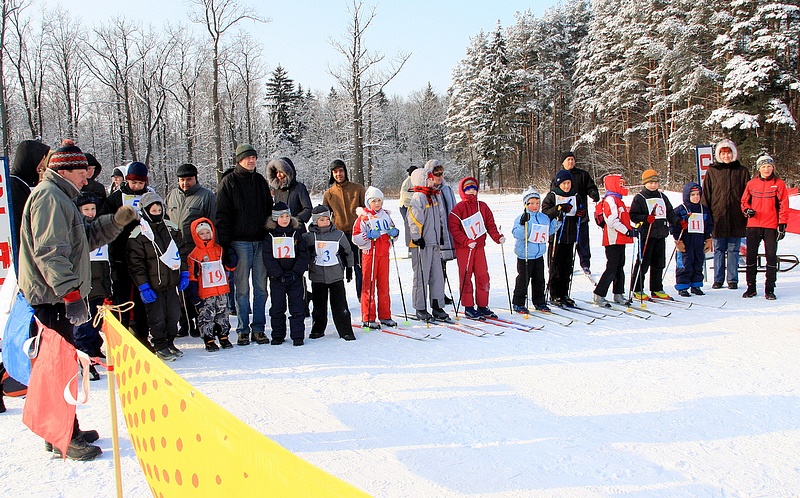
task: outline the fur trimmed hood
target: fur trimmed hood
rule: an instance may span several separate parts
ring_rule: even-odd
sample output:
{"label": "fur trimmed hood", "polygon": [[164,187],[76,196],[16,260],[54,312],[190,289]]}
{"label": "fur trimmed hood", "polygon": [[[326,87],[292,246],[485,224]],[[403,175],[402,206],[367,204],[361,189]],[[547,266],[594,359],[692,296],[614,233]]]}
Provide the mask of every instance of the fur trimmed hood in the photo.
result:
{"label": "fur trimmed hood", "polygon": [[[277,158],[269,161],[266,168],[266,178],[271,189],[276,190],[285,190],[290,188],[296,181],[296,171],[292,163],[285,158]],[[282,182],[279,182],[277,175],[278,170],[282,172],[286,175],[286,179]]]}

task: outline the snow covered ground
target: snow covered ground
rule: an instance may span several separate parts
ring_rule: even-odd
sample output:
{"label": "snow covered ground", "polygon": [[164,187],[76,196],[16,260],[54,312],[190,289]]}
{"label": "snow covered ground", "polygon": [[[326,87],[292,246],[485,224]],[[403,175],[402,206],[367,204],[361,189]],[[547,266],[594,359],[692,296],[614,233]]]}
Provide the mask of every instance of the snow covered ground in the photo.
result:
{"label": "snow covered ground", "polygon": [[[184,338],[177,343],[187,354],[170,366],[189,382],[238,417],[299,456],[375,496],[586,497],[621,495],[656,497],[709,497],[799,496],[800,490],[800,269],[778,274],[777,301],[763,299],[763,274],[759,275],[759,298],[744,300],[740,290],[710,290],[690,309],[670,308],[671,317],[643,320],[627,316],[565,327],[549,323],[542,330],[529,333],[509,329],[501,336],[474,337],[443,328],[441,339],[416,341],[377,332],[357,332],[357,342],[339,341],[331,323],[325,338],[307,341],[304,347],[254,345],[208,354],[198,339]],[[8,412],[0,416],[0,496],[112,496],[115,489],[105,374],[101,382],[93,382],[91,403],[78,411],[82,427],[99,429],[104,455],[97,461],[85,463],[49,459],[41,440],[21,424],[22,399],[7,399]],[[148,496],[149,490],[120,417],[121,455],[125,496]],[[500,247],[490,242],[488,252],[492,281],[491,306],[503,316],[509,317]],[[522,207],[517,195],[480,197],[490,205],[509,240],[511,223]],[[605,266],[599,228],[592,226],[593,271],[598,275]],[[586,277],[575,275],[572,296],[589,300],[593,286]],[[781,254],[800,254],[800,236],[789,233],[778,249]],[[399,260],[403,287],[410,305],[410,259]],[[393,262],[391,284],[394,311],[403,311]],[[506,243],[506,255],[512,287],[515,270],[512,244]],[[395,200],[388,203],[396,223],[402,224]],[[665,281],[668,292],[674,282],[674,261]],[[453,289],[459,285],[454,263],[449,266]],[[354,321],[359,315],[358,304],[350,297]]]}

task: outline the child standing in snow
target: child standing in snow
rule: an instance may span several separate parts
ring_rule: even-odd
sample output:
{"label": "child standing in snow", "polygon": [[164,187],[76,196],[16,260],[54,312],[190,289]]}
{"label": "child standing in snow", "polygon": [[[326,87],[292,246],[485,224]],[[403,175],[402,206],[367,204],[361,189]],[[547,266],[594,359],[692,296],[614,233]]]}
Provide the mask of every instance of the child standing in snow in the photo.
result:
{"label": "child standing in snow", "polygon": [[[472,177],[466,177],[459,183],[459,194],[462,201],[455,205],[448,217],[449,230],[454,241],[460,279],[460,301],[464,306],[464,313],[468,318],[479,319],[485,317],[498,317],[488,306],[490,281],[485,252],[486,237],[487,233],[498,244],[505,243],[505,238],[497,230],[492,212],[486,204],[478,200],[478,181]],[[475,279],[474,297],[472,281],[473,275]]]}
{"label": "child standing in snow", "polygon": [[336,329],[342,339],[349,341],[356,339],[352,329],[351,316],[347,302],[344,280],[346,274],[347,282],[351,282],[354,262],[350,243],[343,231],[335,228],[332,221],[332,213],[327,206],[319,205],[312,210],[309,232],[304,235],[305,242],[309,249],[310,253],[309,278],[311,282],[313,307],[312,316],[312,326],[309,338],[314,339],[323,337],[327,324],[328,298],[330,294],[330,307]]}
{"label": "child standing in snow", "polygon": [[714,225],[710,210],[701,203],[702,187],[694,182],[688,182],[683,189],[683,203],[674,209],[675,213],[680,219],[679,225],[673,226],[672,232],[676,245],[676,283],[675,287],[681,297],[689,297],[693,294],[698,295],[704,295],[702,289],[704,277],[703,270],[705,259],[705,253],[713,251],[711,235]]}
{"label": "child standing in snow", "polygon": [[558,220],[560,224],[558,231],[549,238],[550,245],[549,256],[550,277],[549,282],[550,300],[553,305],[561,307],[575,307],[575,303],[569,296],[574,263],[574,246],[579,236],[580,220],[584,213],[586,207],[578,204],[578,196],[572,185],[572,174],[567,170],[560,170],[555,176],[551,189],[542,202],[542,212],[553,220]]}
{"label": "child standing in snow", "polygon": [[[230,269],[224,267],[222,261],[223,249],[215,242],[215,227],[209,218],[198,218],[191,223],[191,233],[195,246],[187,258],[190,283],[186,294],[197,310],[197,327],[205,343],[205,347],[208,352],[218,351],[220,345],[224,350],[234,347],[229,339],[230,325],[228,314],[229,285],[226,274]],[[215,328],[219,337],[219,347],[215,340]]]}
{"label": "child standing in snow", "polygon": [[632,228],[628,209],[622,200],[623,196],[628,195],[628,190],[621,175],[607,175],[603,180],[606,193],[601,202],[601,207],[605,223],[603,230],[603,245],[605,249],[607,263],[605,270],[601,276],[594,290],[593,300],[596,305],[603,307],[611,307],[606,298],[609,287],[613,284],[613,299],[616,304],[628,305],[629,301],[624,294],[625,284],[625,277],[624,270],[626,245],[633,242],[634,232]]}
{"label": "child standing in snow", "polygon": [[[278,202],[273,207],[271,218],[266,221],[267,235],[262,253],[269,280],[271,301],[270,314],[272,339],[271,345],[281,345],[286,337],[286,313],[288,300],[290,335],[294,346],[304,345],[305,289],[303,274],[307,271],[309,264],[309,254],[307,246],[303,244],[299,221],[291,216],[289,207],[284,202]],[[259,336],[256,332],[256,343],[267,344],[266,336]]]}
{"label": "child standing in snow", "polygon": [[[361,303],[363,328],[380,329],[381,324],[390,327],[397,327],[396,323],[391,317],[391,306],[389,292],[389,258],[390,246],[399,234],[388,211],[382,209],[384,194],[378,189],[370,185],[365,194],[366,208],[360,208],[356,210],[358,217],[353,227],[352,240],[362,251],[362,284]],[[376,315],[376,299],[378,303]]]}
{"label": "child standing in snow", "polygon": [[512,301],[514,312],[528,315],[529,311],[526,306],[527,296],[527,289],[530,282],[532,300],[535,310],[543,312],[549,312],[550,308],[546,304],[544,266],[544,256],[547,251],[547,238],[555,233],[557,225],[557,221],[540,212],[540,194],[532,187],[523,193],[524,212],[516,217],[512,229],[512,233],[515,239],[515,253],[517,257],[517,274]]}

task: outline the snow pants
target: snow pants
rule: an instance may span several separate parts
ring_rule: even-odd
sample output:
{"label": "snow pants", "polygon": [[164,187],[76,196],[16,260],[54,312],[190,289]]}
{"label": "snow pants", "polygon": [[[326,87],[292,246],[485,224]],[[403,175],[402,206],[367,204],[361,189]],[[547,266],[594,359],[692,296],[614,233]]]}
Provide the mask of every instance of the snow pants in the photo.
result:
{"label": "snow pants", "polygon": [[442,308],[444,304],[444,277],[441,253],[438,245],[424,247],[426,249],[415,248],[411,249],[413,276],[413,305],[415,310],[427,310],[427,300],[434,307]]}
{"label": "snow pants", "polygon": [[614,244],[605,246],[606,262],[606,267],[595,288],[594,293],[599,296],[606,297],[609,287],[613,284],[612,294],[624,294],[625,286],[625,275],[624,270],[626,245],[622,244]]}
{"label": "snow pants", "polygon": [[701,237],[699,242],[691,240],[687,240],[685,244],[685,252],[680,252],[676,251],[676,290],[685,290],[691,287],[702,287],[704,279],[703,269],[705,258],[704,251],[704,244]]}
{"label": "snow pants", "polygon": [[373,248],[370,252],[362,251],[362,288],[360,300],[361,304],[362,321],[376,321],[376,300],[377,302],[377,319],[390,319],[392,314],[389,290],[389,253],[381,254]]}
{"label": "snow pants", "polygon": [[746,260],[746,280],[748,288],[755,288],[757,271],[759,246],[762,240],[764,243],[764,251],[766,256],[765,289],[765,293],[774,293],[777,274],[777,230],[769,228],[746,228],[747,253]]}
{"label": "snow pants", "polygon": [[[214,340],[215,336],[215,325],[219,327],[218,337],[226,337],[229,335],[231,326],[228,317],[228,293],[225,294],[207,297],[202,300],[198,308],[197,317],[197,327],[204,341]],[[191,302],[186,305],[191,307]]]}
{"label": "snow pants", "polygon": [[546,305],[545,292],[544,257],[526,260],[517,258],[517,275],[513,295],[512,304],[518,306],[525,306],[527,295],[527,288],[529,281],[531,288],[531,297],[534,305]]}
{"label": "snow pants", "polygon": [[[556,243],[554,235],[550,237],[549,254],[550,259],[549,263],[550,269],[549,288],[551,298],[557,298],[566,297],[569,295],[574,263],[574,255],[575,243]],[[555,251],[555,255],[552,248],[554,243],[556,244]]]}
{"label": "snow pants", "polygon": [[276,278],[269,278],[270,285],[271,305],[269,313],[271,324],[271,339],[286,339],[286,314],[288,301],[290,335],[291,339],[304,339],[305,301],[305,292],[304,280],[303,276],[298,276],[292,283],[282,283]]}
{"label": "snow pants", "polygon": [[101,297],[89,300],[89,304],[90,320],[87,322],[75,328],[74,333],[75,347],[79,350],[85,353],[92,357],[96,357],[100,355],[103,343],[103,339],[99,333],[101,325],[96,327],[94,325],[94,317],[96,316],[98,307],[103,304],[104,299]]}
{"label": "snow pants", "polygon": [[665,253],[665,238],[651,238],[646,243],[645,252],[636,260],[633,271],[631,286],[635,292],[643,292],[644,284],[644,277],[649,269],[650,275],[650,292],[659,292],[663,291],[663,271],[665,267],[666,260]]}
{"label": "snow pants", "polygon": [[[488,307],[489,301],[490,280],[484,247],[477,247],[471,251],[467,248],[456,248],[456,255],[460,280],[461,304],[465,307],[471,307],[477,305],[479,307]],[[474,296],[473,295],[473,285],[472,280],[475,277]]]}
{"label": "snow pants", "polygon": [[324,333],[327,326],[328,306],[328,297],[330,294],[330,308],[334,324],[340,337],[347,335],[353,335],[351,316],[347,302],[344,279],[328,284],[315,282],[311,282],[313,308],[312,315],[312,324],[311,333],[312,337]]}
{"label": "snow pants", "polygon": [[180,301],[176,287],[162,291],[156,291],[156,301],[145,305],[152,342],[155,351],[163,350],[173,342],[177,335],[180,312]]}

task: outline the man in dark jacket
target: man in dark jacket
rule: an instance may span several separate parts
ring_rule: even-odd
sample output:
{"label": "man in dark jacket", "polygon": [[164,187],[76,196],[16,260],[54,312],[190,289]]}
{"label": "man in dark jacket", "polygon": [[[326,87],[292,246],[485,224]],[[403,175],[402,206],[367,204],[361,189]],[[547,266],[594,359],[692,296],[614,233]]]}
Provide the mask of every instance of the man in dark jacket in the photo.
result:
{"label": "man in dark jacket", "polygon": [[39,181],[40,170],[43,169],[50,147],[36,140],[23,140],[17,147],[10,171],[9,181],[10,185],[13,231],[13,247],[12,247],[15,271],[19,273],[18,261],[20,238],[20,229],[24,207],[33,187],[37,185]]}
{"label": "man in dark jacket", "polygon": [[271,190],[274,202],[283,202],[288,205],[292,216],[301,222],[300,227],[301,232],[306,233],[306,224],[311,219],[312,205],[308,191],[305,185],[297,181],[295,168],[292,161],[286,157],[271,159],[267,165],[266,178]]}
{"label": "man in dark jacket", "polygon": [[[216,198],[214,192],[200,184],[197,179],[198,171],[194,164],[186,163],[177,168],[178,187],[171,190],[166,198],[166,218],[174,223],[179,227],[183,242],[180,248],[181,257],[185,261],[195,246],[194,240],[191,229],[191,223],[200,218],[213,219],[216,208]],[[193,306],[182,295],[181,304],[180,331],[177,336],[184,336],[201,337],[195,322],[197,313]]]}
{"label": "man in dark jacket", "polygon": [[91,192],[97,197],[98,203],[96,206],[97,212],[101,212],[107,198],[107,194],[104,186],[95,179],[101,174],[102,167],[94,155],[87,153],[85,155],[89,166],[87,173],[87,184],[82,189],[83,192]]}
{"label": "man in dark jacket", "polygon": [[[223,249],[225,266],[234,268],[235,297],[238,322],[237,329],[238,339],[237,344],[241,346],[249,345],[251,341],[263,340],[266,321],[266,307],[267,293],[266,284],[267,274],[262,255],[263,242],[266,235],[265,223],[272,213],[273,201],[268,184],[264,177],[256,171],[257,152],[250,144],[240,144],[236,149],[235,159],[237,163],[232,173],[223,177],[217,191],[216,225],[219,242]],[[251,273],[253,289],[253,321],[250,325],[250,293]]]}
{"label": "man in dark jacket", "polygon": [[575,157],[573,151],[567,151],[561,154],[561,162],[563,169],[570,172],[573,179],[572,183],[573,191],[577,193],[577,215],[580,219],[580,229],[577,244],[577,252],[579,256],[581,269],[587,274],[590,274],[590,261],[591,255],[589,243],[588,202],[589,197],[595,202],[600,200],[598,189],[595,182],[590,173],[582,169],[575,167]]}
{"label": "man in dark jacket", "polygon": [[713,234],[714,252],[714,276],[712,289],[721,289],[727,277],[728,289],[738,289],[738,272],[741,238],[745,237],[747,221],[740,208],[741,198],[750,179],[749,171],[737,161],[738,153],[735,143],[724,138],[715,146],[715,161],[708,169],[702,185],[703,203],[708,207],[715,222]]}

